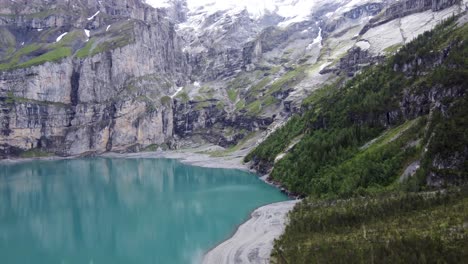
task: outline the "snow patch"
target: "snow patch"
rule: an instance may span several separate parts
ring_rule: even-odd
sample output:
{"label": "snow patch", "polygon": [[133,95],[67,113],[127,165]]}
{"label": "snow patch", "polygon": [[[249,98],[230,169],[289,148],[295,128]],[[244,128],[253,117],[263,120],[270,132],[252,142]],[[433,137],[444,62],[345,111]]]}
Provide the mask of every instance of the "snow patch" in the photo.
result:
{"label": "snow patch", "polygon": [[317,44],[318,42],[321,46],[322,39],[323,41],[322,33],[322,29],[323,28],[319,27],[319,33],[317,37],[313,40],[312,44]]}
{"label": "snow patch", "polygon": [[197,81],[192,84],[196,87],[200,87],[201,86],[199,82],[197,82]]}
{"label": "snow patch", "polygon": [[360,48],[361,50],[365,51],[369,49],[370,47],[370,43],[366,41],[360,41],[356,43],[356,46]]}
{"label": "snow patch", "polygon": [[154,7],[155,8],[169,8],[171,6],[169,1],[167,0],[146,0],[146,3]]}
{"label": "snow patch", "polygon": [[40,32],[44,30],[42,28],[38,28],[37,31]]}
{"label": "snow patch", "polygon": [[57,37],[56,42],[59,42],[64,36],[68,34],[68,32],[66,32]]}
{"label": "snow patch", "polygon": [[106,29],[106,32],[110,29],[111,25],[108,25]]}
{"label": "snow patch", "polygon": [[89,21],[95,18],[100,12],[101,11],[97,11],[94,15],[86,19]]}
{"label": "snow patch", "polygon": [[[220,11],[226,11],[232,15],[246,10],[252,19],[258,19],[269,13],[275,13],[284,18],[279,24],[280,27],[286,27],[291,24],[304,21],[310,18],[313,9],[323,6],[325,4],[330,2],[330,0],[259,0],[255,1],[249,0],[224,1],[216,0],[187,0],[187,6],[189,10],[189,21],[186,22],[186,26],[197,28],[201,25],[205,18]],[[170,7],[170,0],[146,0],[146,2],[156,8]],[[334,0],[347,3],[352,0]],[[370,1],[368,0],[357,0],[360,1]]]}
{"label": "snow patch", "polygon": [[183,89],[183,87],[178,87],[178,88],[174,94],[169,97],[173,98],[179,94]]}
{"label": "snow patch", "polygon": [[87,37],[89,38],[90,36],[90,30],[84,29],[84,31]]}
{"label": "snow patch", "polygon": [[322,29],[323,28],[319,27],[319,32],[318,36],[314,39],[312,43],[308,45],[306,49],[308,50],[312,49],[313,46],[317,44],[319,44],[319,48],[323,47],[322,46],[322,39],[323,41],[322,33]]}

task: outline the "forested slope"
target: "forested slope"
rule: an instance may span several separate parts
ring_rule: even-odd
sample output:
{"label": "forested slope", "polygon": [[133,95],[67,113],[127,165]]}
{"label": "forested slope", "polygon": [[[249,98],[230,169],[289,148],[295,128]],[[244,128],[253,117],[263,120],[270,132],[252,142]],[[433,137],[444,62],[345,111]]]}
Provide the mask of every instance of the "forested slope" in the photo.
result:
{"label": "forested slope", "polygon": [[[335,84],[325,87],[304,101],[303,114],[294,117],[247,156],[245,160],[262,173],[270,172],[270,178],[294,193],[308,197],[290,214],[290,223],[284,235],[276,242],[272,261],[276,263],[349,263],[385,262],[392,263],[433,263],[437,262],[458,263],[468,258],[468,193],[465,186],[468,179],[468,97],[466,91],[468,87],[468,25],[463,25],[464,17],[453,17],[406,45],[380,65],[368,68],[344,85]],[[291,148],[291,142],[301,136],[301,140]]]}
{"label": "forested slope", "polygon": [[[408,164],[417,161],[422,165],[417,177],[411,177],[411,181],[417,181],[417,186],[450,184],[467,181],[466,159],[468,138],[466,128],[468,72],[468,26],[457,27],[457,19],[453,18],[438,26],[434,31],[423,34],[381,65],[369,68],[342,86],[330,85],[305,100],[303,107],[307,110],[300,116],[293,117],[286,125],[274,133],[246,157],[247,162],[252,161],[254,166],[263,173],[274,165],[271,175],[272,179],[279,182],[292,192],[320,198],[341,196],[346,197],[356,194],[370,193],[377,189],[385,188],[395,183]],[[275,163],[275,158],[289,146],[291,141],[299,135],[304,136],[284,157]]]}

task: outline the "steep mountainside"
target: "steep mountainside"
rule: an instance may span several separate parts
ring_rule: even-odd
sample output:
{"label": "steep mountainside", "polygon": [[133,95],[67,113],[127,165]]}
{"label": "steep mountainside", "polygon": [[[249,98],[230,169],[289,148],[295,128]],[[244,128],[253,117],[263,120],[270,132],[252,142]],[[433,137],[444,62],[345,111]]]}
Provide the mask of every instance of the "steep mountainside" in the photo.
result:
{"label": "steep mountainside", "polygon": [[156,9],[140,0],[71,1],[65,0],[44,0],[24,1],[0,0],[0,115],[1,125],[0,152],[3,157],[22,155],[73,155],[111,151],[135,151],[168,148],[192,147],[207,142],[225,147],[260,139],[287,119],[292,113],[300,111],[302,100],[325,83],[330,83],[353,75],[367,65],[381,62],[383,58],[443,19],[466,10],[466,1],[457,0],[385,1],[381,0],[305,1],[276,0],[264,3],[263,8],[254,8],[246,1],[226,6],[197,4],[193,1],[172,0],[159,2]]}
{"label": "steep mountainside", "polygon": [[173,115],[170,102],[162,100],[167,95],[173,93],[175,84],[183,84],[187,70],[186,62],[179,46],[179,41],[170,22],[161,17],[158,11],[138,1],[104,1],[100,3],[93,1],[35,1],[31,4],[1,0],[2,12],[0,20],[2,39],[5,43],[0,47],[2,58],[0,78],[2,134],[1,140],[3,155],[14,155],[24,150],[35,149],[62,155],[67,155],[125,149],[138,143],[142,145],[161,144],[172,138]]}
{"label": "steep mountainside", "polygon": [[291,223],[275,246],[273,263],[308,263],[312,260],[329,263],[372,263],[376,260],[386,263],[460,263],[468,256],[468,194],[466,186],[468,180],[468,16],[468,15],[451,17],[431,31],[423,34],[401,48],[397,53],[378,65],[368,68],[343,85],[332,84],[313,94],[303,102],[304,113],[294,117],[284,126],[276,131],[246,157],[258,171],[270,172],[270,178],[293,192],[307,197],[290,215]]}

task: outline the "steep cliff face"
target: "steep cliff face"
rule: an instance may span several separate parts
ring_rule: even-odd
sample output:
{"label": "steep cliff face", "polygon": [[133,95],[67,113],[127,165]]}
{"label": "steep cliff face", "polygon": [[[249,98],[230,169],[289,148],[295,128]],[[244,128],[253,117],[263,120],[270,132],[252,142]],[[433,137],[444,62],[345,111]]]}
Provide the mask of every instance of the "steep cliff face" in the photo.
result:
{"label": "steep cliff face", "polygon": [[352,76],[364,67],[381,62],[382,58],[448,16],[464,10],[465,1],[447,0],[415,1],[348,0],[344,1],[277,1],[261,10],[255,5],[244,7],[233,6],[218,8],[216,4],[193,8],[193,1],[169,0],[160,8],[153,8],[141,0],[81,0],[77,1],[57,0],[10,1],[0,0],[0,116],[1,124],[0,151],[4,157],[30,150],[66,155],[112,151],[136,151],[147,148],[155,149],[161,146],[176,148],[207,142],[228,147],[255,133],[276,127],[293,113],[299,111],[302,100],[324,84],[332,82],[343,76]]}
{"label": "steep cliff face", "polygon": [[433,12],[437,12],[455,5],[462,5],[464,1],[460,0],[407,0],[403,1],[399,1],[390,5],[385,11],[382,15],[376,17],[370,20],[370,23],[363,28],[360,34],[364,34],[368,29],[388,22],[392,20],[413,14],[430,10]]}
{"label": "steep cliff face", "polygon": [[[157,21],[159,15],[155,9],[145,4],[140,0],[109,0],[105,1],[85,0],[70,1],[68,0],[40,0],[24,1],[20,0],[16,1],[4,0],[0,0],[0,25],[5,25],[41,29],[56,27],[72,27],[81,28],[86,27],[90,29],[98,28],[111,21],[117,21],[128,18],[149,22],[153,22]],[[99,10],[99,14],[94,16]]]}
{"label": "steep cliff face", "polygon": [[198,136],[207,141],[225,148],[236,144],[251,133],[257,131],[266,130],[273,121],[271,117],[261,117],[251,116],[244,114],[231,114],[221,107],[218,100],[210,100],[198,102],[194,101],[185,102],[180,100],[176,100],[174,108],[174,133],[177,137],[188,138]]}
{"label": "steep cliff face", "polygon": [[[2,133],[1,142],[3,155],[17,154],[22,150],[37,149],[62,155],[73,155],[91,152],[120,151],[167,143],[173,138],[173,121],[172,102],[162,102],[161,98],[174,92],[176,85],[183,85],[188,69],[172,24],[168,21],[157,17],[158,11],[138,1],[117,1],[113,3],[106,1],[102,5],[96,2],[89,3],[81,1],[69,6],[85,12],[81,17],[67,16],[67,20],[59,23],[49,23],[50,20],[57,20],[56,14],[42,18],[35,17],[30,20],[22,19],[21,15],[12,17],[3,30],[8,30],[13,35],[21,35],[25,38],[30,37],[30,43],[18,43],[19,39],[13,39],[15,48],[20,50],[12,53],[18,56],[17,60],[4,65],[5,70],[0,73],[0,80]],[[22,61],[28,63],[29,56],[21,56],[21,46],[38,45],[37,50],[45,55],[56,52],[55,46],[69,47],[69,56],[27,67],[21,66]],[[51,35],[58,36],[57,30],[69,32],[72,39],[57,40],[51,43],[46,40],[37,45],[38,33],[45,31]],[[27,16],[36,16],[41,6],[41,1],[35,1],[27,11]],[[76,31],[86,31],[91,35],[85,39],[71,35]],[[59,1],[53,3],[54,7],[63,8],[65,4]]]}

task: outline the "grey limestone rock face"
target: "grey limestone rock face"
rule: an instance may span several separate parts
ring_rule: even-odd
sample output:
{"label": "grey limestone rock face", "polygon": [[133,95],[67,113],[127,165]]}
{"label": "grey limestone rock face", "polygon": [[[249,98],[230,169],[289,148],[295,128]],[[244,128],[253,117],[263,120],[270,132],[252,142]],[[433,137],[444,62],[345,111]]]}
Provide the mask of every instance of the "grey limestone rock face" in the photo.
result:
{"label": "grey limestone rock face", "polygon": [[[2,154],[7,156],[22,150],[39,149],[61,155],[76,155],[86,153],[99,153],[107,151],[124,151],[129,148],[163,144],[170,141],[173,135],[173,115],[171,103],[163,104],[160,99],[172,93],[175,86],[184,83],[188,70],[185,57],[180,51],[179,41],[172,24],[158,15],[156,10],[139,1],[103,1],[102,6],[96,1],[76,1],[71,8],[79,8],[95,14],[97,9],[106,15],[101,18],[92,18],[101,21],[85,28],[99,27],[110,19],[129,20],[132,35],[127,37],[132,40],[126,45],[81,58],[72,56],[53,62],[48,62],[36,66],[0,71],[0,106],[2,110],[0,114],[2,136],[0,140]],[[69,13],[63,23],[57,23],[55,15],[23,21],[20,16],[11,16],[12,20],[7,22],[11,31],[32,27],[38,28],[47,27],[61,28],[68,24],[80,24],[84,19]],[[28,8],[22,11],[27,16],[43,9],[45,2],[49,6],[65,8],[69,1],[33,1]],[[14,5],[10,10],[3,11],[15,13]],[[50,24],[51,19],[56,21]]]}
{"label": "grey limestone rock face", "polygon": [[[437,12],[460,4],[461,0],[349,1],[320,1],[304,19],[291,23],[274,10],[255,17],[246,10],[220,10],[205,14],[198,10],[191,10],[185,0],[169,0],[166,8],[153,8],[141,0],[15,0],[0,0],[0,110],[0,156],[9,157],[33,149],[65,156],[98,153],[110,151],[137,151],[150,146],[179,146],[178,141],[190,142],[197,136],[204,141],[227,147],[237,143],[250,133],[265,130],[277,119],[285,119],[297,110],[307,92],[302,92],[336,74],[351,76],[368,65],[379,63],[384,56],[380,53],[385,47],[379,45],[379,36],[395,21],[410,14],[427,11]],[[401,113],[390,113],[382,122],[397,119]],[[398,33],[410,35],[412,28],[399,27]],[[183,100],[176,95],[181,91],[188,97]],[[283,75],[293,75],[295,71],[301,73],[284,80]],[[410,71],[414,65],[398,65]],[[199,94],[207,86],[210,93]],[[304,74],[304,68],[309,68],[312,73]],[[373,34],[370,38],[364,33],[369,31]],[[260,101],[258,112],[254,103]],[[408,114],[418,110],[408,108]]]}
{"label": "grey limestone rock face", "polygon": [[[265,130],[269,125],[273,123],[273,119],[268,117],[259,117],[246,115],[232,114],[217,106],[218,100],[212,100],[201,102],[192,101],[184,102],[179,100],[175,100],[174,109],[174,134],[180,137],[191,137],[196,135],[200,136],[208,142],[224,147],[228,147],[236,144],[248,134],[254,131]],[[241,132],[231,131],[234,128],[242,131]]]}
{"label": "grey limestone rock face", "polygon": [[368,29],[388,22],[392,20],[413,14],[430,10],[436,12],[455,5],[461,5],[464,0],[406,0],[404,1],[398,1],[390,4],[383,14],[372,19],[368,25],[365,26],[361,32],[361,34],[365,33]]}

